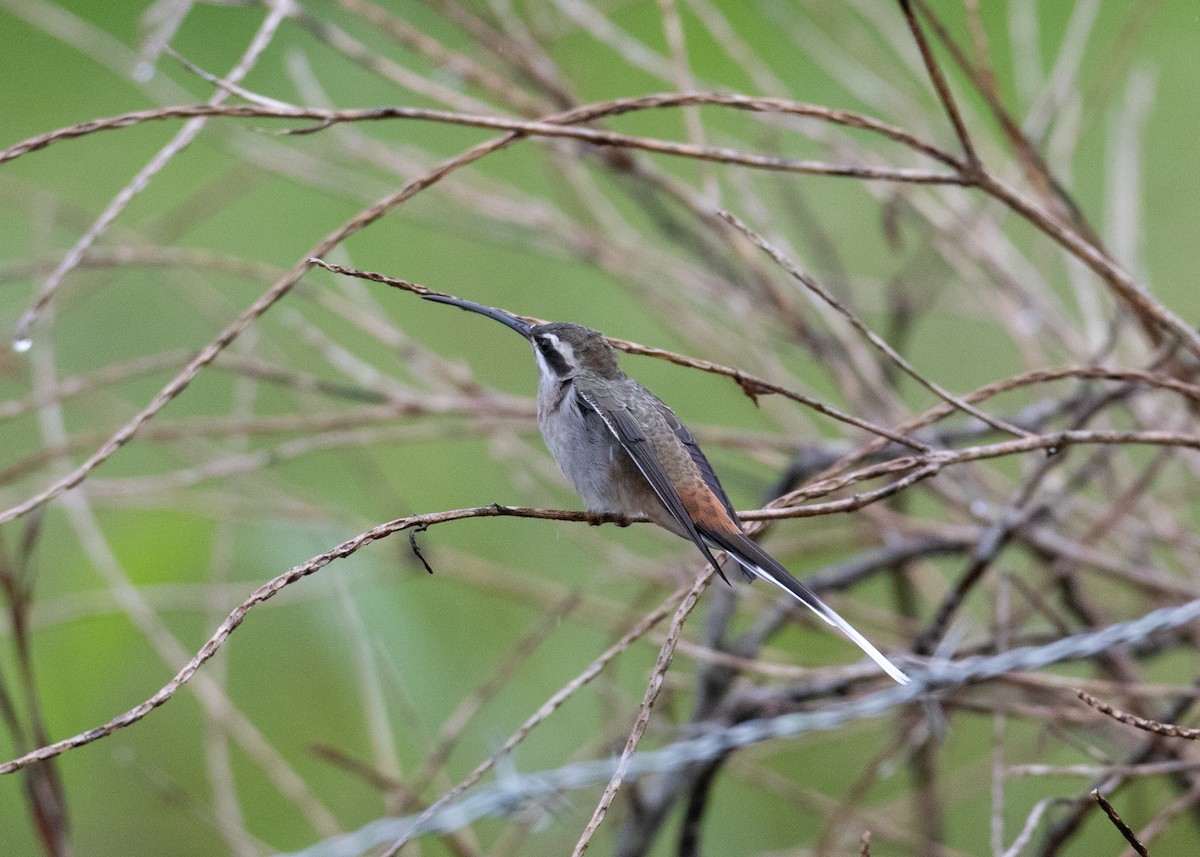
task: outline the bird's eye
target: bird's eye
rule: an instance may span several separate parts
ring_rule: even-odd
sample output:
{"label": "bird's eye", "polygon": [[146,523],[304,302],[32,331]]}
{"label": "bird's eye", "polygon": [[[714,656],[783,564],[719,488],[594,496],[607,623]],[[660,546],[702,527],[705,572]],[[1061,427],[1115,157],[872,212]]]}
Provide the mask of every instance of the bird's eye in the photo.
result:
{"label": "bird's eye", "polygon": [[573,352],[569,344],[565,343],[552,333],[546,333],[533,336],[533,340],[540,362],[548,369],[556,375],[561,377],[569,374],[573,365]]}

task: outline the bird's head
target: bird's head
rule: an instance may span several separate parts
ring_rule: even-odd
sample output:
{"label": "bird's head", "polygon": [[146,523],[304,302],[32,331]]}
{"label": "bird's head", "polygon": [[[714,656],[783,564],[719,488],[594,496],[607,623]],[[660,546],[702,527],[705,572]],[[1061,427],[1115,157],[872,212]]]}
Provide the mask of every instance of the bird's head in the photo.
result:
{"label": "bird's head", "polygon": [[489,317],[514,330],[530,341],[542,376],[547,379],[567,380],[583,372],[591,372],[603,378],[616,379],[623,377],[618,365],[616,351],[601,333],[593,329],[569,323],[532,324],[503,310],[445,295],[428,294],[422,296],[428,300],[451,305]]}

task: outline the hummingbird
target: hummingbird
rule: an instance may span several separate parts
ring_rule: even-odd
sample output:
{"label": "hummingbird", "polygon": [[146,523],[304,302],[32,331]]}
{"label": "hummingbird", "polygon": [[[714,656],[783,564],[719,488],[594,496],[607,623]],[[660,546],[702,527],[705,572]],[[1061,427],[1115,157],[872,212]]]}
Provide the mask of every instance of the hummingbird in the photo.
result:
{"label": "hummingbird", "polygon": [[784,590],[854,642],[894,680],[905,685],[910,679],[849,623],[748,536],[718,478],[691,431],[663,401],[620,369],[616,351],[600,331],[570,323],[532,324],[503,310],[446,295],[422,294],[423,298],[487,316],[514,330],[531,343],[538,369],[537,422],[547,447],[592,514],[630,518],[639,515],[694,543],[709,563],[729,583],[711,551],[721,550],[736,561],[748,581],[760,578]]}

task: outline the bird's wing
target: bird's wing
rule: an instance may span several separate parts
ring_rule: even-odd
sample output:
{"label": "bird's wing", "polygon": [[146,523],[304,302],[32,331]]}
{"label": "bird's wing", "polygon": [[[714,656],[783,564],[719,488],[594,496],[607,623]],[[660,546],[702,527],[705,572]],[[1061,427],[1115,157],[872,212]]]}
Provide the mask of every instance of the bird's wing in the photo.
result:
{"label": "bird's wing", "polygon": [[709,489],[724,507],[730,518],[734,521],[738,520],[736,513],[713,469],[690,430],[668,406],[660,400],[655,403],[664,420],[685,447]]}
{"label": "bird's wing", "polygon": [[671,480],[648,438],[629,408],[603,390],[585,390],[576,385],[576,394],[581,406],[595,412],[632,459],[665,507],[719,573],[720,569],[710,550],[711,545],[726,551],[749,575],[761,578],[777,586],[804,604],[829,624],[839,629],[898,683],[905,684],[910,680],[850,624],[741,531],[737,517],[722,487],[691,433],[665,404],[657,402],[656,406],[663,419],[683,444],[699,470],[706,488],[688,492],[694,512],[688,506]]}
{"label": "bird's wing", "polygon": [[911,680],[847,621],[825,603],[808,587],[796,578],[756,543],[740,531],[714,531],[707,527],[701,526],[702,535],[718,547],[724,550],[749,572],[775,585],[797,599],[829,624],[839,629],[898,683],[906,684]]}
{"label": "bird's wing", "polygon": [[667,510],[724,580],[728,581],[697,528],[693,519],[644,432],[630,411],[616,399],[599,391],[585,390],[576,385],[575,390],[579,401],[596,414],[629,455]]}
{"label": "bird's wing", "polygon": [[[700,474],[705,485],[720,504],[735,528],[740,528],[740,522],[734,508],[710,463],[690,430],[679,418],[672,409],[660,400],[656,400],[657,408],[665,422],[684,446]],[[752,581],[757,576],[748,569],[740,565],[744,579]],[[699,529],[704,529],[703,524],[699,524]]]}

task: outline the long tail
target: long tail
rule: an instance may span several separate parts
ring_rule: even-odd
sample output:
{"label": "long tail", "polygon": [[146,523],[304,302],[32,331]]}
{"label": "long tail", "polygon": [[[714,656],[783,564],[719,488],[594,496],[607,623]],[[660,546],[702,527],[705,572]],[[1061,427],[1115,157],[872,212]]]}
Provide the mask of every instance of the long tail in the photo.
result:
{"label": "long tail", "polygon": [[821,600],[812,590],[797,579],[758,545],[742,533],[715,533],[704,527],[704,535],[718,547],[724,550],[751,574],[776,586],[793,596],[829,624],[839,629],[885,671],[894,680],[901,685],[910,683],[910,678],[896,666],[859,632],[835,611]]}

